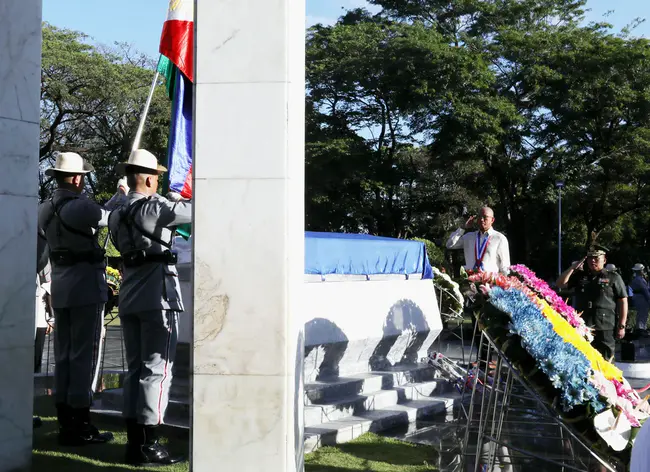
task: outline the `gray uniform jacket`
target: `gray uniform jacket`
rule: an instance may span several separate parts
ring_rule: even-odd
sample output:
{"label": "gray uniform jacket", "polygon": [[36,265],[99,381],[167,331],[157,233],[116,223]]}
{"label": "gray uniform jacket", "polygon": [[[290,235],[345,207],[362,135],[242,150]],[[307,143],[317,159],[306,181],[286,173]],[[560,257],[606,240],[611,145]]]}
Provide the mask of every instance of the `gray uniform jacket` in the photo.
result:
{"label": "gray uniform jacket", "polygon": [[[116,248],[123,254],[136,250],[145,250],[148,255],[163,254],[168,248],[139,231],[137,225],[158,239],[171,244],[176,227],[191,222],[192,208],[190,201],[172,202],[157,194],[152,195],[148,200],[133,211],[131,207],[146,196],[132,190],[128,195],[128,204],[112,214],[108,225]],[[176,265],[157,262],[148,262],[136,267],[125,267],[123,279],[120,289],[119,302],[120,315],[152,310],[167,310],[184,311]],[[135,225],[128,225],[127,215],[131,209]]]}
{"label": "gray uniform jacket", "polygon": [[[83,194],[79,195],[65,189],[57,189],[50,200],[40,203],[38,220],[39,240],[39,269],[44,259],[43,255],[46,250],[50,252],[62,249],[74,252],[82,252],[100,248],[96,236],[98,229],[106,226],[110,212]],[[105,303],[107,299],[107,289],[105,277],[105,262],[96,263],[82,262],[69,266],[53,264],[51,276],[51,295],[53,309]],[[54,205],[60,205],[63,199],[72,199],[60,207],[59,216],[54,214]],[[72,227],[76,232],[68,230]]]}

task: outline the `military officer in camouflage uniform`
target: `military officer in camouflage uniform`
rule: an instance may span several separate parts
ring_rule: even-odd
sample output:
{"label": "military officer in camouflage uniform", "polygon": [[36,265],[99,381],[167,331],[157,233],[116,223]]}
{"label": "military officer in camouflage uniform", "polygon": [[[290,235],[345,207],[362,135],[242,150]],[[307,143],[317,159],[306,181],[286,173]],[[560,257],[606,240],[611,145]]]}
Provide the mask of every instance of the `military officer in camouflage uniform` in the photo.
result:
{"label": "military officer in camouflage uniform", "polygon": [[176,254],[172,253],[172,241],[177,225],[191,223],[191,202],[180,198],[178,194],[170,194],[168,199],[157,194],[159,175],[167,170],[158,164],[155,156],[145,150],[134,150],[127,163],[118,164],[118,171],[126,174],[129,188],[128,204],[110,216],[109,229],[115,245],[122,255],[125,267],[123,281],[120,289],[119,314],[123,331],[128,365],[128,371],[124,387],[124,415],[127,425],[128,442],[125,462],[136,465],[149,464],[172,464],[183,459],[171,456],[159,442],[156,427],[162,424],[167,406],[177,339],[178,314],[184,310],[176,266]]}
{"label": "military officer in camouflage uniform", "polygon": [[106,442],[112,439],[112,433],[101,433],[90,423],[90,409],[92,398],[93,365],[98,356],[95,350],[102,325],[104,305],[107,299],[104,252],[98,243],[96,235],[99,228],[107,225],[109,211],[88,198],[83,192],[86,174],[94,169],[76,153],[62,153],[57,157],[55,167],[46,170],[44,174],[55,177],[58,187],[51,199],[40,204],[38,221],[39,237],[38,271],[42,270],[49,257],[52,266],[51,277],[51,302],[54,314],[56,328],[54,332],[55,354],[55,395],[59,428],[59,440],[62,445],[80,445]]}
{"label": "military officer in camouflage uniform", "polygon": [[[613,359],[615,348],[615,338],[622,339],[625,334],[625,329],[628,308],[627,303],[627,289],[623,280],[616,272],[610,272],[604,269],[607,249],[602,246],[593,246],[583,260],[575,263],[560,276],[557,282],[559,288],[567,287],[575,289],[576,305],[577,312],[581,312],[586,324],[594,330],[594,339],[591,345],[600,352],[606,360]],[[587,260],[587,270],[580,270],[584,264]],[[616,317],[617,311],[619,316],[618,321]]]}

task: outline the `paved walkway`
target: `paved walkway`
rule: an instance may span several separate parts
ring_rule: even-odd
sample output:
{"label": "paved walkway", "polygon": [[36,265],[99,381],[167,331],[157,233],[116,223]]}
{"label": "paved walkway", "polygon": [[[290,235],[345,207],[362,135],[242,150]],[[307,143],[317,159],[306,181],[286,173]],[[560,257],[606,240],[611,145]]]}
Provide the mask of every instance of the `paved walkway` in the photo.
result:
{"label": "paved walkway", "polygon": [[[109,326],[106,331],[106,335],[104,355],[104,369],[109,370],[125,370],[125,363],[123,356],[121,328],[118,326]],[[47,335],[42,358],[42,373],[53,373],[54,369],[54,344],[52,335]]]}

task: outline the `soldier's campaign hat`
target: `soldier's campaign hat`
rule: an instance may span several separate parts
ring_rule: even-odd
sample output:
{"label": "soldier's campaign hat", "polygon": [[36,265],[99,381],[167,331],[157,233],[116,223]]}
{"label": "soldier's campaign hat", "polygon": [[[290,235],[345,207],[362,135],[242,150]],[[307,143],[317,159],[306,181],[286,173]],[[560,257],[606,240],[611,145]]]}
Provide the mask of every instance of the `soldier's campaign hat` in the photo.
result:
{"label": "soldier's campaign hat", "polygon": [[595,257],[599,256],[604,255],[608,252],[607,248],[601,245],[593,244],[590,248],[587,254],[588,257]]}
{"label": "soldier's campaign hat", "polygon": [[133,168],[136,170],[150,171],[150,173],[159,174],[166,172],[167,168],[158,164],[156,157],[148,151],[143,149],[137,149],[132,151],[127,162],[117,164],[116,171],[121,174],[125,174],[128,168]]}
{"label": "soldier's campaign hat", "polygon": [[632,272],[633,271],[637,272],[642,271],[645,269],[644,265],[640,263],[636,263],[632,268]]}
{"label": "soldier's campaign hat", "polygon": [[616,271],[616,266],[613,264],[607,264],[606,266],[605,264],[605,269],[608,271]]}
{"label": "soldier's campaign hat", "polygon": [[46,176],[53,176],[57,173],[74,175],[90,173],[94,170],[93,166],[83,159],[79,154],[71,152],[64,152],[57,155],[54,167],[47,168],[44,172]]}

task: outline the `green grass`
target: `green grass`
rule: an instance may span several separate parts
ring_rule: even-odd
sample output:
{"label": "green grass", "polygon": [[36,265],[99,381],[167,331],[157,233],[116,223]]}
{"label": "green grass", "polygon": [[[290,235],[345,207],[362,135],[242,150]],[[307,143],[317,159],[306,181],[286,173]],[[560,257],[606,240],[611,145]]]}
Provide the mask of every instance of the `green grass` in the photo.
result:
{"label": "green grass", "polygon": [[118,309],[116,308],[112,310],[111,314],[114,318],[109,324],[108,322],[108,326],[120,326],[120,319],[118,315]]}
{"label": "green grass", "polygon": [[[123,429],[117,426],[108,424],[96,424],[103,431],[111,431],[115,436],[115,440],[109,444],[80,447],[61,447],[57,441],[57,427],[54,408],[51,397],[36,397],[34,407],[35,414],[41,417],[44,425],[34,430],[33,442],[32,471],[63,472],[119,472],[135,470],[155,470],[163,472],[189,472],[189,462],[172,466],[151,468],[141,468],[129,466],[122,463],[126,441],[126,435]],[[175,438],[170,446],[170,451],[187,456],[189,448],[187,443]]]}
{"label": "green grass", "polygon": [[311,454],[307,454],[305,458],[305,472],[350,472],[354,471],[375,472],[429,472],[438,470],[434,464],[437,462],[437,452],[431,447],[413,444],[393,439],[382,437],[372,433],[368,433],[353,441],[336,447],[324,447]]}
{"label": "green grass", "polygon": [[[163,472],[189,472],[189,462],[172,466],[152,468],[138,468],[122,464],[126,439],[126,435],[123,428],[109,423],[95,425],[103,431],[111,431],[115,436],[115,440],[109,444],[88,446],[76,448],[59,446],[57,439],[57,425],[51,397],[36,397],[34,405],[35,414],[41,417],[44,425],[34,430],[32,466],[32,471],[63,472],[122,472],[136,470],[155,470]],[[325,447],[305,456],[305,472],[430,472],[439,470],[434,466],[437,459],[437,452],[430,447],[416,445],[368,433],[353,441],[336,447]],[[189,448],[188,442],[175,438],[169,446],[172,453],[187,455]]]}

